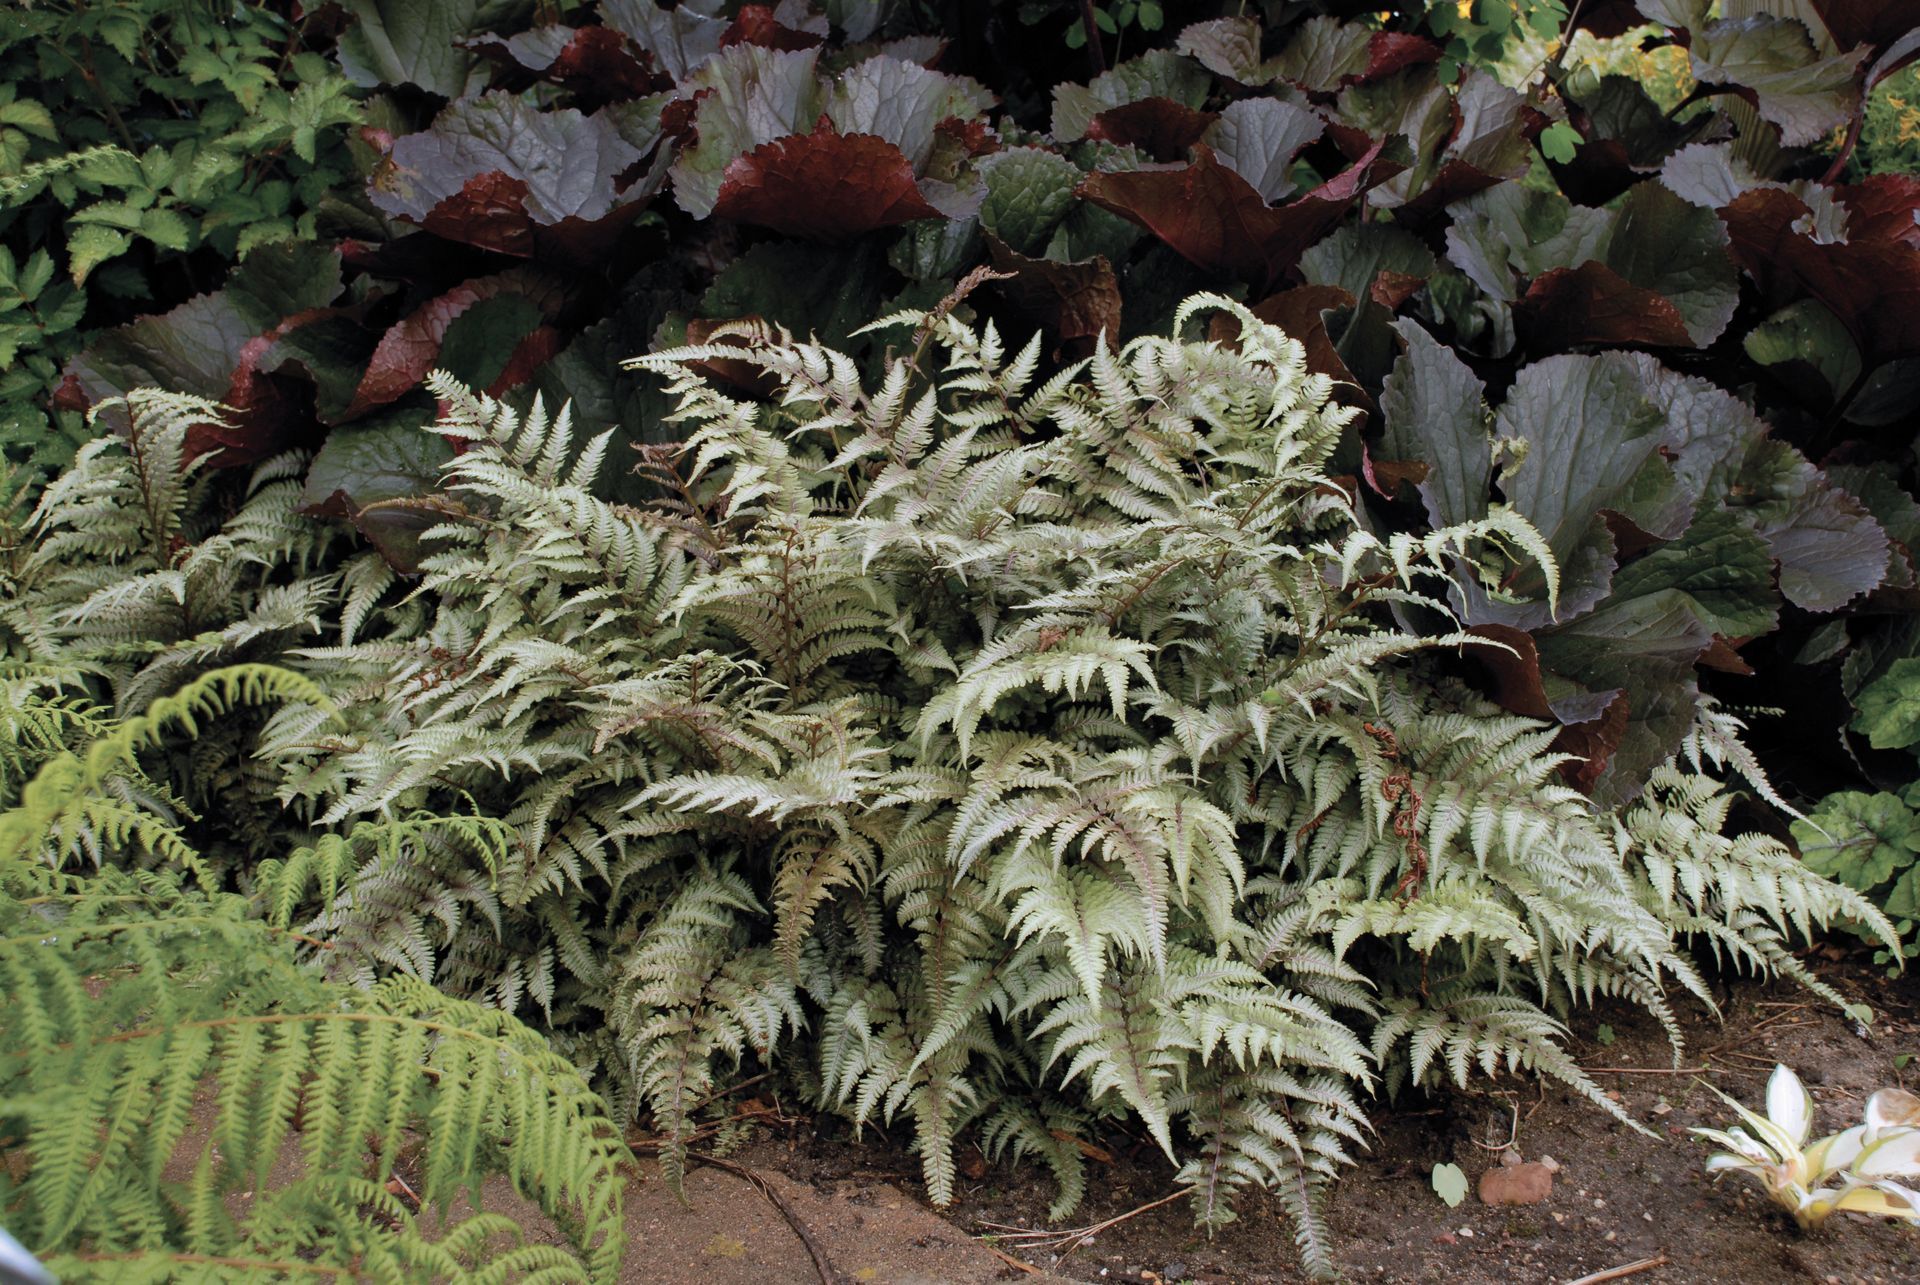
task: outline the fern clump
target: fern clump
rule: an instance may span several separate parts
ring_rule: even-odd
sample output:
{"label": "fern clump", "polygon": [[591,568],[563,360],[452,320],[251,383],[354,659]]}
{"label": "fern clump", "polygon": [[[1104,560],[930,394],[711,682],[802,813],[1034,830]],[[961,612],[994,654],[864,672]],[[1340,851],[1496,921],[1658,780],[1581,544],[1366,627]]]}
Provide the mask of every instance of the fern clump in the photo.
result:
{"label": "fern clump", "polygon": [[[512,1016],[396,975],[364,991],[329,982],[297,958],[295,939],[265,922],[248,898],[186,885],[181,872],[209,873],[180,830],[141,802],[155,788],[140,769],[139,753],[253,701],[325,699],[300,675],[258,666],[217,670],[125,721],[88,709],[65,690],[71,677],[27,671],[9,682],[9,717],[0,727],[7,768],[38,760],[32,780],[6,789],[18,802],[0,817],[0,1202],[9,1230],[67,1279],[273,1279],[320,1274],[380,1280],[611,1280],[620,1266],[623,1143],[579,1071]],[[512,1221],[488,1212],[450,1220],[449,1200],[501,1172],[558,1221],[567,1244],[525,1243]],[[393,1179],[402,1151],[422,1138],[417,1191]]]}
{"label": "fern clump", "polygon": [[[1017,351],[944,311],[878,322],[909,340],[870,387],[848,356],[759,327],[637,361],[668,378],[685,444],[649,450],[641,463],[664,498],[642,509],[596,498],[610,437],[576,440],[568,411],[520,414],[441,378],[442,432],[462,440],[405,629],[300,651],[296,663],[334,694],[341,722],[290,706],[264,730],[287,804],[339,834],[409,816],[492,817],[507,831],[375,846],[338,840],[327,863],[276,875],[279,902],[403,972],[535,1014],[576,1057],[594,1064],[622,1108],[650,1110],[667,1136],[670,1178],[698,1106],[742,1063],[780,1061],[820,1106],[861,1122],[909,1119],[931,1195],[952,1198],[955,1138],[972,1127],[995,1153],[1044,1160],[1059,1178],[1063,1216],[1085,1188],[1078,1137],[1107,1117],[1134,1116],[1175,1161],[1203,1223],[1228,1221],[1234,1192],[1251,1182],[1283,1193],[1310,1264],[1328,1264],[1318,1195],[1367,1134],[1363,1100],[1373,1088],[1524,1070],[1553,1075],[1612,1110],[1561,1047],[1568,1010],[1601,994],[1626,996],[1665,1018],[1674,987],[1709,998],[1686,946],[1695,938],[1759,971],[1795,971],[1786,936],[1867,909],[1763,839],[1723,837],[1723,787],[1679,766],[1617,820],[1560,782],[1550,729],[1497,712],[1420,657],[1459,638],[1417,639],[1393,628],[1392,605],[1444,610],[1433,590],[1491,548],[1553,568],[1538,534],[1509,511],[1423,537],[1374,538],[1326,467],[1348,419],[1294,342],[1226,299],[1195,298],[1179,317],[1224,310],[1241,324],[1237,346],[1147,337],[1040,380],[1040,340]],[[720,357],[759,366],[776,392],[745,400],[709,383],[701,363]]]}

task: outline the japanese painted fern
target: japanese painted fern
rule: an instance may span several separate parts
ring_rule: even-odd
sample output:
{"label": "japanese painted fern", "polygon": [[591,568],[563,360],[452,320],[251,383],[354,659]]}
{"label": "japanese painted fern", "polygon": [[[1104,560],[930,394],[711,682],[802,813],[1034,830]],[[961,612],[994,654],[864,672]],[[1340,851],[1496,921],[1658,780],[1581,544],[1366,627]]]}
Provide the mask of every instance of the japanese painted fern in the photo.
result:
{"label": "japanese painted fern", "polygon": [[[685,443],[642,458],[665,500],[642,510],[596,499],[610,437],[576,440],[568,412],[520,414],[441,379],[442,432],[462,440],[420,585],[377,638],[362,593],[334,644],[302,647],[290,662],[325,687],[340,713],[288,706],[261,733],[287,805],[334,835],[327,861],[288,862],[269,879],[286,920],[408,974],[536,1016],[563,1049],[595,1067],[622,1110],[647,1109],[667,1136],[670,1178],[698,1106],[742,1063],[780,1060],[822,1107],[859,1121],[909,1119],[931,1195],[952,1198],[955,1138],[972,1126],[994,1152],[1042,1159],[1059,1176],[1063,1216],[1085,1187],[1076,1137],[1105,1117],[1134,1116],[1176,1162],[1202,1222],[1227,1222],[1237,1188],[1273,1186],[1291,1205],[1309,1264],[1328,1265],[1318,1195],[1367,1132],[1362,1100],[1373,1085],[1529,1070],[1554,1076],[1612,1110],[1563,1050],[1561,1018],[1598,994],[1625,996],[1666,1019],[1674,987],[1708,999],[1689,942],[1761,971],[1795,971],[1787,935],[1872,911],[1765,840],[1722,835],[1726,796],[1714,780],[1674,766],[1625,817],[1602,815],[1558,779],[1548,731],[1482,703],[1418,653],[1453,643],[1396,633],[1387,606],[1417,600],[1493,543],[1553,570],[1538,535],[1513,514],[1386,544],[1367,533],[1325,467],[1347,418],[1291,341],[1225,299],[1196,298],[1179,317],[1222,309],[1241,323],[1238,347],[1145,338],[1041,381],[1039,340],[1017,351],[943,313],[883,320],[907,341],[871,388],[848,356],[757,327],[637,362],[669,379]],[[432,816],[492,818],[503,829],[361,843],[358,829]],[[701,373],[717,357],[759,365],[777,392],[763,401],[732,396]]]}

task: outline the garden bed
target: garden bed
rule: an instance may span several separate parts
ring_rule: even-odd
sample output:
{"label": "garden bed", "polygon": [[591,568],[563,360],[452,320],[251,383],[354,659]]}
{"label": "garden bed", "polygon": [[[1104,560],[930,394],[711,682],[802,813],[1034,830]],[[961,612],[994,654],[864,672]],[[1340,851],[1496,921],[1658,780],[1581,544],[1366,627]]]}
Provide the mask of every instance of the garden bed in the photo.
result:
{"label": "garden bed", "polygon": [[[1819,1235],[1805,1235],[1741,1180],[1708,1181],[1700,1170],[1707,1146],[1686,1136],[1687,1126],[1724,1125],[1731,1113],[1703,1086],[1709,1081],[1744,1102],[1757,1102],[1776,1059],[1801,1073],[1817,1100],[1816,1133],[1856,1120],[1866,1095],[1882,1085],[1920,1082],[1920,1064],[1899,1061],[1920,1052],[1920,978],[1885,979],[1877,970],[1828,963],[1824,972],[1877,1011],[1863,1038],[1850,1021],[1790,986],[1735,985],[1724,1004],[1725,1024],[1696,1008],[1681,1014],[1689,1044],[1682,1068],[1708,1067],[1707,1075],[1676,1073],[1658,1024],[1628,1009],[1612,1009],[1582,1023],[1578,1050],[1583,1066],[1636,1068],[1596,1076],[1655,1137],[1637,1135],[1567,1092],[1537,1083],[1476,1095],[1446,1094],[1378,1114],[1375,1146],[1337,1186],[1329,1208],[1337,1263],[1350,1280],[1393,1282],[1565,1281],[1654,1258],[1665,1262],[1626,1279],[1647,1282],[1910,1281],[1920,1274],[1920,1236],[1904,1227],[1843,1215]],[[756,1171],[791,1180],[827,1224],[816,1233],[832,1256],[841,1244],[862,1261],[833,1264],[856,1279],[934,1278],[987,1260],[963,1256],[921,1206],[916,1160],[897,1139],[849,1137],[825,1119],[763,1129],[732,1159]],[[980,1278],[1201,1283],[1298,1282],[1291,1225],[1272,1196],[1249,1195],[1238,1221],[1208,1241],[1179,1200],[1128,1219],[1066,1253],[1007,1235],[987,1241],[1041,1271],[1034,1276],[999,1261]],[[740,1179],[711,1171],[689,1180],[691,1206],[682,1210],[651,1182],[631,1193],[636,1261],[665,1281],[817,1281],[799,1240],[762,1197]],[[1051,1189],[1033,1170],[990,1166],[970,1150],[957,1203],[945,1216],[960,1231],[980,1236],[999,1226],[1044,1229]],[[1511,1136],[1527,1160],[1551,1157],[1560,1167],[1549,1199],[1535,1206],[1489,1208],[1472,1195],[1451,1210],[1433,1193],[1428,1176],[1436,1163],[1456,1162],[1476,1181]],[[1103,1137],[1113,1161],[1097,1165],[1075,1227],[1096,1225],[1169,1194],[1171,1173],[1147,1143],[1118,1132]],[[857,1208],[861,1240],[850,1240],[825,1210]],[[1613,1042],[1594,1039],[1604,1022]]]}

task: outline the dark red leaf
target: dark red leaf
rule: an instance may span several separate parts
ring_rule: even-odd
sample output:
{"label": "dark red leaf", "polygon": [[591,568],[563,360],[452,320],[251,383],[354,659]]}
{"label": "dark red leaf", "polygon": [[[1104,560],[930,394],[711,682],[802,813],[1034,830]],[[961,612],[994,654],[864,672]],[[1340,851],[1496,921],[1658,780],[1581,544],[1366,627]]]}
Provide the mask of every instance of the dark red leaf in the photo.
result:
{"label": "dark red leaf", "polygon": [[1369,288],[1369,298],[1391,312],[1395,311],[1425,284],[1426,278],[1383,269],[1378,274]]}
{"label": "dark red leaf", "polygon": [[1555,268],[1537,277],[1514,307],[1516,324],[1534,350],[1543,353],[1561,352],[1587,344],[1620,345],[1692,346],[1682,315],[1672,302],[1656,292],[1631,283],[1598,261],[1589,261],[1576,268]]}
{"label": "dark red leaf", "polygon": [[624,35],[610,27],[596,26],[580,29],[547,69],[548,76],[585,103],[598,104],[635,98],[669,87],[671,82],[653,70],[650,57],[630,44]]}
{"label": "dark red leaf", "polygon": [[722,48],[738,44],[749,44],[782,51],[792,51],[810,48],[823,43],[825,36],[814,32],[798,30],[784,25],[777,20],[771,7],[758,4],[742,5],[732,24],[721,37],[720,44]]}
{"label": "dark red leaf", "polygon": [[873,134],[838,134],[824,118],[810,135],[789,135],[736,158],[727,164],[714,213],[718,217],[768,227],[786,234],[824,242],[843,242],[871,231],[923,218],[944,216],[921,195],[910,162],[897,146]]}
{"label": "dark red leaf", "polygon": [[690,96],[675,99],[665,105],[661,114],[661,131],[663,139],[677,143],[683,142],[694,133],[694,121],[701,101],[715,92],[710,86],[698,90]]}
{"label": "dark red leaf", "polygon": [[1468,645],[1463,649],[1488,668],[1493,680],[1493,699],[1506,710],[1524,717],[1550,721],[1553,717],[1544,686],[1537,646],[1531,634],[1523,629],[1501,624],[1474,625],[1468,632],[1488,640],[1490,646]]}
{"label": "dark red leaf", "polygon": [[1597,717],[1582,722],[1564,724],[1553,742],[1553,751],[1572,756],[1570,761],[1561,765],[1561,775],[1576,789],[1590,793],[1604,775],[1630,726],[1631,704],[1629,693],[1624,689],[1617,692]]}
{"label": "dark red leaf", "polygon": [[1431,466],[1422,460],[1375,460],[1367,441],[1361,438],[1361,477],[1375,493],[1388,500],[1395,498],[1402,486],[1417,487],[1424,482],[1431,471]]}
{"label": "dark red leaf", "polygon": [[628,100],[671,87],[673,81],[655,71],[651,57],[617,29],[604,26],[585,27],[549,26],[507,37],[490,34],[463,43],[466,47],[504,70],[496,74],[496,81],[520,90],[543,78],[568,90],[582,106],[596,106],[611,102]]}
{"label": "dark red leaf", "polygon": [[501,373],[485,390],[486,395],[498,397],[532,378],[538,368],[557,355],[566,344],[568,338],[552,325],[541,325],[522,339],[517,345]]}
{"label": "dark red leaf", "polygon": [[322,320],[347,314],[348,310],[327,306],[298,311],[261,335],[249,339],[241,347],[225,393],[219,400],[234,411],[229,425],[198,424],[189,429],[185,449],[188,460],[213,453],[212,466],[225,468],[253,464],[303,442],[288,431],[290,425],[306,429],[299,438],[317,437],[321,428],[311,411],[313,396],[311,385],[300,387],[259,368],[277,342],[296,330]]}
{"label": "dark red leaf", "polygon": [[468,178],[457,193],[438,202],[424,216],[422,226],[435,235],[521,258],[531,257],[534,251],[533,226],[526,213],[525,204],[529,189],[525,181],[497,171],[487,171]]}
{"label": "dark red leaf", "polygon": [[369,182],[369,196],[386,214],[423,225],[440,236],[519,257],[550,256],[579,266],[597,262],[666,176],[662,167],[645,183],[630,181],[634,168],[654,147],[650,132],[638,145],[628,139],[632,122],[614,106],[589,117],[571,109],[542,112],[514,95],[493,91],[475,98],[456,100],[440,113],[430,128],[398,139]]}
{"label": "dark red leaf", "polygon": [[1111,344],[1121,335],[1122,299],[1115,271],[1104,256],[1074,264],[1029,257],[1012,250],[989,233],[987,239],[993,268],[1010,275],[993,283],[993,289],[1018,311],[1057,340],[1057,352],[1069,361],[1092,353],[1097,338],[1104,332]]}
{"label": "dark red leaf", "polygon": [[1920,7],[1911,0],[1812,0],[1812,7],[1841,50],[1848,51],[1862,44],[1879,50],[1891,45],[1920,26]]}
{"label": "dark red leaf", "polygon": [[1723,211],[1735,260],[1760,283],[1762,289],[1776,304],[1801,294],[1811,295],[1831,310],[1855,340],[1870,366],[1901,357],[1920,356],[1920,227],[1913,222],[1920,209],[1920,176],[1887,175],[1870,178],[1858,185],[1833,188],[1835,198],[1848,212],[1846,240],[1816,241],[1811,208],[1791,191],[1762,187],[1742,194]]}
{"label": "dark red leaf", "polygon": [[553,280],[530,269],[520,268],[470,281],[428,302],[388,331],[380,341],[343,418],[353,418],[377,406],[389,404],[413,389],[436,366],[447,330],[459,316],[484,299],[510,293],[522,295],[537,304],[549,318],[558,313],[566,292]]}
{"label": "dark red leaf", "polygon": [[1403,486],[1416,488],[1425,481],[1432,467],[1424,461],[1410,460],[1372,460],[1368,457],[1365,461],[1371,484],[1382,494],[1389,497],[1396,495]]}
{"label": "dark red leaf", "polygon": [[1647,20],[1637,7],[1634,0],[1590,0],[1575,9],[1571,22],[1575,28],[1591,31],[1597,37],[1610,38],[1619,36],[1634,28],[1645,25]]}
{"label": "dark red leaf", "polygon": [[1101,112],[1091,118],[1087,130],[1087,138],[1138,147],[1159,162],[1185,161],[1189,149],[1219,117],[1219,113],[1196,110],[1174,100],[1162,97],[1149,97]]}
{"label": "dark red leaf", "polygon": [[53,408],[59,410],[83,413],[89,409],[90,400],[82,388],[78,375],[69,371],[63,378],[51,397],[50,402]]}
{"label": "dark red leaf", "polygon": [[1323,316],[1326,312],[1352,308],[1356,302],[1349,292],[1335,285],[1305,285],[1271,296],[1250,309],[1260,320],[1279,327],[1288,336],[1300,342],[1306,350],[1308,368],[1313,373],[1326,375],[1340,383],[1358,387],[1357,381],[1340,356],[1327,331]]}
{"label": "dark red leaf", "polygon": [[1426,38],[1403,33],[1376,32],[1369,39],[1367,67],[1356,79],[1363,84],[1384,77],[1408,67],[1437,62],[1442,57],[1442,50]]}
{"label": "dark red leaf", "polygon": [[998,152],[1001,148],[1001,141],[985,120],[966,121],[956,117],[946,117],[935,126],[936,136],[954,141],[971,158]]}
{"label": "dark red leaf", "polygon": [[1219,162],[1210,146],[1196,144],[1194,162],[1183,169],[1093,173],[1078,189],[1081,196],[1148,229],[1189,260],[1206,270],[1248,281],[1261,291],[1269,290],[1297,264],[1302,253],[1334,229],[1361,192],[1399,172],[1401,165],[1381,158],[1384,142],[1374,144],[1358,162],[1335,178],[1281,206],[1269,207],[1247,181]]}
{"label": "dark red leaf", "polygon": [[1734,643],[1716,634],[1707,648],[1698,659],[1698,664],[1724,672],[1749,677],[1755,672],[1750,664],[1737,652]]}
{"label": "dark red leaf", "polygon": [[[1426,224],[1438,217],[1446,207],[1460,200],[1491,188],[1506,179],[1507,175],[1490,173],[1468,162],[1451,157],[1443,162],[1439,171],[1419,193],[1395,211],[1396,222],[1408,224]],[[1539,117],[1543,128],[1546,118]]]}

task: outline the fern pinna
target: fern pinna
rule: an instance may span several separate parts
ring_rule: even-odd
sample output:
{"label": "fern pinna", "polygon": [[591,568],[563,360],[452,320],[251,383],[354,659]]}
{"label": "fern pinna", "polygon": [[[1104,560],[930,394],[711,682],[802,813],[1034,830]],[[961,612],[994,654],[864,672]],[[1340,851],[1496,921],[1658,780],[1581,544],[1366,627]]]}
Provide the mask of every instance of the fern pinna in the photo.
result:
{"label": "fern pinna", "polygon": [[[817,1103],[859,1121],[909,1119],[933,1199],[954,1195],[954,1139],[971,1127],[995,1153],[1041,1158],[1059,1177],[1064,1215],[1085,1185],[1075,1137],[1109,1116],[1135,1116],[1176,1162],[1202,1222],[1222,1224],[1247,1183],[1281,1191],[1312,1266],[1328,1265],[1318,1196],[1367,1133],[1362,1100],[1374,1086],[1526,1070],[1554,1075],[1611,1110],[1562,1048],[1562,1016],[1596,994],[1622,995],[1665,1017],[1674,986],[1710,1001],[1685,946],[1696,940],[1753,969],[1795,971],[1786,935],[1871,910],[1764,838],[1725,838],[1723,787],[1678,765],[1623,818],[1601,814],[1558,779],[1550,734],[1459,689],[1418,653],[1458,643],[1396,632],[1391,606],[1445,607],[1428,592],[1493,549],[1553,568],[1537,532],[1498,506],[1476,524],[1383,541],[1368,532],[1326,466],[1348,419],[1294,342],[1228,300],[1203,296],[1179,314],[1228,313],[1241,327],[1234,346],[1146,337],[1039,381],[1039,339],[1018,350],[942,311],[876,322],[905,340],[871,387],[850,357],[755,324],[635,363],[668,378],[685,444],[643,457],[663,500],[641,509],[595,498],[610,436],[576,440],[568,411],[519,414],[441,378],[442,431],[464,445],[446,472],[448,514],[403,615],[295,658],[339,703],[339,725],[292,706],[263,730],[288,806],[335,832],[425,815],[492,817],[511,829],[501,844],[437,835],[385,846],[336,840],[329,861],[276,872],[275,896],[394,968],[533,1015],[629,1109],[648,1109],[668,1136],[671,1177],[696,1110],[742,1062],[781,1060]],[[757,365],[774,394],[747,398],[710,382],[706,362]]]}
{"label": "fern pinna", "polygon": [[[125,721],[86,707],[72,675],[31,670],[8,674],[7,764],[34,768],[24,787],[11,769],[4,786],[15,804],[0,817],[0,1165],[0,1206],[9,1228],[67,1280],[272,1280],[345,1277],[389,1281],[611,1280],[620,1268],[623,1143],[578,1070],[512,1016],[395,975],[364,991],[329,982],[296,957],[294,938],[268,925],[250,899],[184,883],[183,871],[212,878],[178,827],[140,802],[152,788],[139,763],[141,753],[253,702],[285,700],[326,707],[313,683],[290,671],[244,666],[214,670]],[[449,1218],[451,1198],[501,1172],[559,1222],[566,1244],[526,1242],[514,1222],[492,1212]],[[418,1209],[390,1179],[416,1137],[420,1144]]]}

